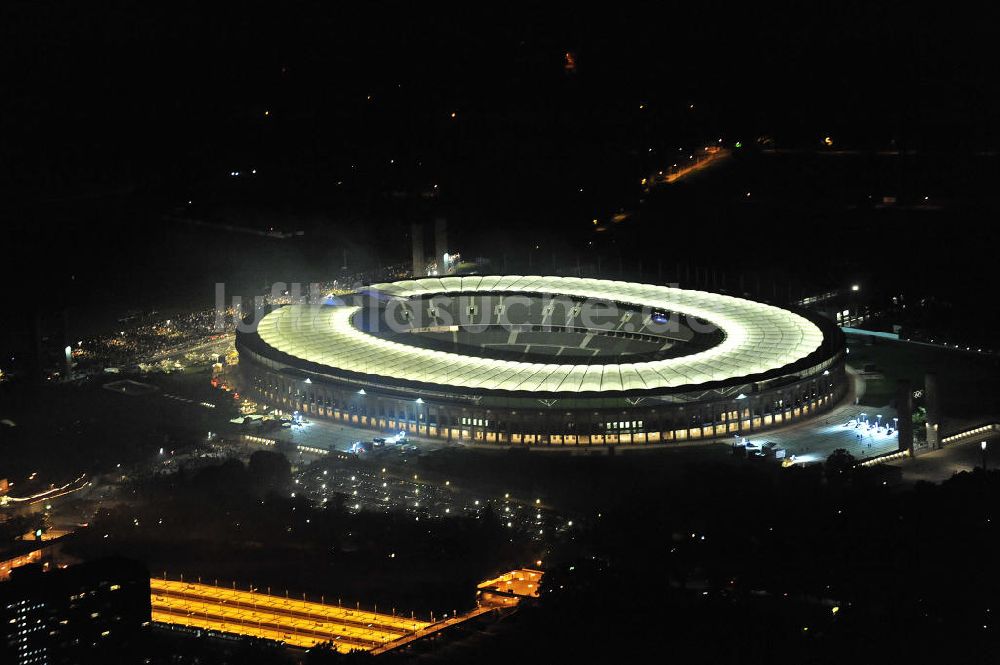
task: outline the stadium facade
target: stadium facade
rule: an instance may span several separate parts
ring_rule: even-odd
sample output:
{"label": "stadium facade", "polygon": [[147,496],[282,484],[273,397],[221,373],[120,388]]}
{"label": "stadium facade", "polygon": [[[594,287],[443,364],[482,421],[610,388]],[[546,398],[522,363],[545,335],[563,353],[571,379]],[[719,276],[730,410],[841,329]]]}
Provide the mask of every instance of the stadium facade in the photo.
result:
{"label": "stadium facade", "polygon": [[379,430],[403,430],[416,435],[482,444],[548,446],[636,445],[742,436],[802,419],[832,407],[846,394],[844,335],[827,319],[733,296],[663,286],[581,278],[524,276],[470,276],[421,279],[374,285],[336,305],[289,305],[272,310],[236,336],[245,393],[275,408]]}

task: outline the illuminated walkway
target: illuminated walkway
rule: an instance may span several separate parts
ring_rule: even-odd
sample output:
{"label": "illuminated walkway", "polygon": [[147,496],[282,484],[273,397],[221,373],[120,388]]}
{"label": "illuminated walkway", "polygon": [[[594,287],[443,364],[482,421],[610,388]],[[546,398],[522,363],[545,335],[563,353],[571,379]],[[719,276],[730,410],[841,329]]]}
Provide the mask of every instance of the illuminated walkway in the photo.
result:
{"label": "illuminated walkway", "polygon": [[275,640],[294,646],[308,648],[323,642],[332,641],[340,652],[346,652],[355,649],[368,650],[405,638],[430,626],[428,622],[409,618],[286,598],[254,592],[229,589],[208,585],[158,579],[154,578],[151,582],[152,619],[159,622]]}
{"label": "illuminated walkway", "polygon": [[531,569],[518,569],[501,575],[496,578],[477,584],[477,607],[464,614],[454,616],[427,626],[401,638],[374,649],[372,653],[376,655],[403,647],[412,642],[440,632],[450,627],[474,618],[486,613],[516,606],[524,598],[537,598],[539,594],[539,586],[543,575],[542,571]]}
{"label": "illuminated walkway", "polygon": [[438,633],[450,627],[464,622],[488,612],[494,611],[497,607],[485,606],[479,606],[469,612],[436,622],[414,632],[380,646],[373,649],[372,654],[377,655],[403,647],[412,642]]}

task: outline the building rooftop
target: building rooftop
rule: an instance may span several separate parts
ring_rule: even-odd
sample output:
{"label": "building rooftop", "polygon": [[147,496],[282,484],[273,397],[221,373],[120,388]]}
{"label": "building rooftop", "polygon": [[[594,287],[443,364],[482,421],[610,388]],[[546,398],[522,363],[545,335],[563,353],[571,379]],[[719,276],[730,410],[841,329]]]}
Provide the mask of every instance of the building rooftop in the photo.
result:
{"label": "building rooftop", "polygon": [[287,355],[331,370],[390,378],[394,380],[477,390],[550,393],[580,393],[661,390],[731,381],[778,370],[805,359],[821,347],[825,335],[818,325],[801,315],[770,305],[720,294],[653,285],[583,278],[516,276],[430,278],[373,285],[370,290],[382,299],[407,298],[430,295],[522,294],[599,300],[655,311],[672,312],[711,323],[724,333],[720,344],[688,355],[643,362],[598,363],[549,363],[503,360],[418,347],[379,337],[358,328],[352,321],[360,306],[291,305],[266,314],[256,330],[263,343]]}

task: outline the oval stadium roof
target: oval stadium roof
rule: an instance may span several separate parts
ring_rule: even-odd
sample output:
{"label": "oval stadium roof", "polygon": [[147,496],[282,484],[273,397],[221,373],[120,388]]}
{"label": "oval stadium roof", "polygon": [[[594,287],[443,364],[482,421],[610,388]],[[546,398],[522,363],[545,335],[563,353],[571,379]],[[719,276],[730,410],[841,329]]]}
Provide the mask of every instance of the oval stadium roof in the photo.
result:
{"label": "oval stadium roof", "polygon": [[606,364],[552,364],[493,359],[417,347],[374,336],[355,327],[350,320],[360,308],[355,306],[290,305],[270,312],[259,322],[257,333],[263,342],[284,354],[338,371],[380,376],[394,380],[477,390],[559,393],[660,390],[739,379],[780,369],[808,357],[823,344],[822,329],[804,317],[779,307],[719,294],[654,285],[569,277],[511,276],[471,276],[422,279],[373,285],[371,289],[400,298],[436,294],[516,293],[557,295],[606,300],[697,317],[717,325],[725,334],[724,340],[714,347],[689,355],[645,362]]}

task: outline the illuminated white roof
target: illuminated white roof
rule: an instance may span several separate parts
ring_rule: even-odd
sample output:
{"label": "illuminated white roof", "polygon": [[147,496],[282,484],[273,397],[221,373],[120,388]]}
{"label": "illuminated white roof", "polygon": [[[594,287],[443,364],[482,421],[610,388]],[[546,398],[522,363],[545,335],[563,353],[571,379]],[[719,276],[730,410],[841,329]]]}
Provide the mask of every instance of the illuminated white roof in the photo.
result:
{"label": "illuminated white roof", "polygon": [[609,300],[697,317],[717,325],[725,334],[725,339],[714,347],[690,355],[643,362],[615,364],[548,364],[494,359],[421,348],[374,336],[353,326],[350,319],[360,308],[352,306],[333,307],[293,305],[272,311],[259,322],[258,335],[270,346],[293,357],[339,370],[400,380],[471,389],[540,392],[575,392],[667,389],[736,379],[785,367],[813,353],[823,342],[823,332],[806,318],[777,307],[720,294],[637,283],[566,277],[514,276],[471,276],[430,278],[375,285],[371,288],[396,297],[426,296],[432,294],[510,292],[557,295]]}

